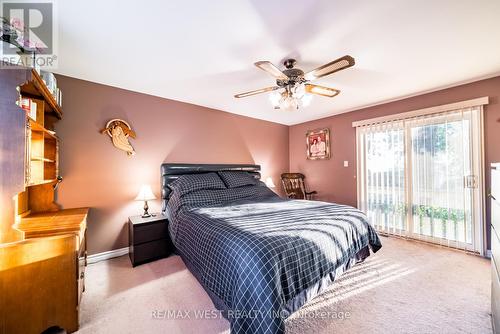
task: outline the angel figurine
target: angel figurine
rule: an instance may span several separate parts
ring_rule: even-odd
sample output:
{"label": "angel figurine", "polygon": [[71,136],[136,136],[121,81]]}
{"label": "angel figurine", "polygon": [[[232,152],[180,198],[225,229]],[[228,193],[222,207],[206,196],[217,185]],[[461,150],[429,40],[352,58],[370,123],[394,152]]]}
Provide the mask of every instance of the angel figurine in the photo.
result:
{"label": "angel figurine", "polygon": [[130,143],[128,138],[131,137],[135,139],[136,135],[128,123],[120,119],[113,119],[108,122],[105,127],[101,132],[102,134],[107,133],[111,137],[113,145],[117,148],[122,150],[126,152],[129,157],[136,154],[135,150]]}

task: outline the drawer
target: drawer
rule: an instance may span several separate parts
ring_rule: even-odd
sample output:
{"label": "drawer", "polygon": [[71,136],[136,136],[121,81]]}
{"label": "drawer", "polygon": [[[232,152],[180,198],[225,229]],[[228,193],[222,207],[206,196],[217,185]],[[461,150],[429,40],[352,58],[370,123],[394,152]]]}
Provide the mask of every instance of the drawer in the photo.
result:
{"label": "drawer", "polygon": [[155,222],[155,223],[135,225],[133,229],[133,244],[135,245],[168,237],[168,223],[165,221]]}
{"label": "drawer", "polygon": [[78,278],[77,276],[78,284],[78,297],[77,304],[79,305],[81,301],[82,295],[85,290],[85,276],[86,258],[84,257],[78,257]]}
{"label": "drawer", "polygon": [[496,200],[500,202],[500,170],[498,169],[492,169],[491,172],[491,194]]}
{"label": "drawer", "polygon": [[80,305],[82,296],[85,289],[85,271],[87,264],[87,260],[86,237],[86,227],[84,230],[80,231],[79,236],[80,243],[77,249],[77,267],[78,265],[77,272],[77,284],[78,294],[77,305]]}
{"label": "drawer", "polygon": [[161,239],[133,246],[133,264],[135,265],[147,262],[151,260],[166,257],[172,253],[172,247],[171,243],[169,239]]}

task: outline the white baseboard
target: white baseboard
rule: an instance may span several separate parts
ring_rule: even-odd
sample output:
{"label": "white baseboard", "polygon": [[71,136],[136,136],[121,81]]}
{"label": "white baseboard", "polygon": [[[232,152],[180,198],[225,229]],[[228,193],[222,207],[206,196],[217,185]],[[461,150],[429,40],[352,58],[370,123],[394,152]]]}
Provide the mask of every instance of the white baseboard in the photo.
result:
{"label": "white baseboard", "polygon": [[485,258],[486,256],[486,258],[490,258],[491,260],[492,255],[491,250],[486,250]]}
{"label": "white baseboard", "polygon": [[125,255],[129,253],[129,247],[123,247],[125,248],[117,249],[113,250],[95,254],[89,255],[87,258],[87,263],[89,264],[96,263],[102,261],[107,260]]}

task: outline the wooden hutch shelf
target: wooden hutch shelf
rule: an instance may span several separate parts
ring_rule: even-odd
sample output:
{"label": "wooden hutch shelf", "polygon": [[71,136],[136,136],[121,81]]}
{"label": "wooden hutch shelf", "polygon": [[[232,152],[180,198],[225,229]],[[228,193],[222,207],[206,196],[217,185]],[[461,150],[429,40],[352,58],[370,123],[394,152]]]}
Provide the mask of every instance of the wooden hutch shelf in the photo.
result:
{"label": "wooden hutch shelf", "polygon": [[32,130],[34,131],[38,131],[43,132],[48,136],[52,137],[57,140],[58,139],[56,136],[54,131],[48,130],[44,128],[45,127],[28,116],[29,123]]}
{"label": "wooden hutch shelf", "polygon": [[26,187],[30,187],[40,185],[44,185],[53,183],[57,182],[57,179],[49,179],[45,180],[38,180],[38,181],[27,184],[26,183]]}
{"label": "wooden hutch shelf", "polygon": [[[21,98],[30,99],[32,104],[36,104],[36,120],[30,117],[27,111],[27,118],[26,141],[27,145],[26,150],[25,164],[26,168],[25,175],[25,187],[29,187],[37,185],[44,184],[56,181],[58,176],[58,156],[59,140],[54,131],[50,130],[45,127],[48,122],[46,115],[51,113],[47,107],[47,101],[34,98],[24,95],[23,89],[19,89]],[[21,87],[31,86],[28,82]]]}
{"label": "wooden hutch shelf", "polygon": [[13,209],[4,211],[15,213],[14,217],[2,216],[9,225],[8,232],[16,237],[0,244],[0,284],[0,299],[6,303],[0,303],[0,327],[7,333],[40,333],[53,326],[60,326],[70,333],[78,330],[79,308],[81,297],[85,287],[84,283],[86,260],[86,236],[88,208],[62,209],[55,201],[55,192],[60,181],[59,172],[59,139],[54,130],[54,123],[61,119],[63,114],[62,109],[36,70],[21,68],[11,71],[6,71],[0,79],[0,101],[9,113],[5,119],[14,121],[2,123],[1,131],[8,131],[15,138],[9,142],[11,151],[17,153],[9,156],[9,166],[16,166],[8,172],[15,180],[15,187],[10,188],[5,200],[1,203]]}
{"label": "wooden hutch shelf", "polygon": [[41,157],[31,157],[32,162],[33,161],[37,161],[50,162],[52,163],[56,161],[53,160]]}
{"label": "wooden hutch shelf", "polygon": [[32,69],[31,72],[31,76],[30,80],[21,86],[20,85],[20,90],[21,94],[27,97],[37,98],[41,98],[46,102],[48,111],[54,113],[58,119],[62,119],[62,109],[57,103],[55,99],[36,70]]}

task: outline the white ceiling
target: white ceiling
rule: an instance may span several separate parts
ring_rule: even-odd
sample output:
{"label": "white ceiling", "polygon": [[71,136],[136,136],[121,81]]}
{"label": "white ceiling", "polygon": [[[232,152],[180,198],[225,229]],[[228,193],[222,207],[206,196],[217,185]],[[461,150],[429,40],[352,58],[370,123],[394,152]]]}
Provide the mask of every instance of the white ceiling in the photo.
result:
{"label": "white ceiling", "polygon": [[[157,96],[168,98],[289,125],[357,109],[362,107],[500,74],[500,0],[389,0],[325,1],[313,0],[291,1],[247,0],[182,1],[58,0],[59,24],[59,67],[57,73]],[[278,65],[288,57],[297,58],[299,67],[306,71],[347,54],[357,59],[354,67],[321,79],[316,83],[340,89],[342,94],[334,98],[316,96],[309,107],[293,112],[277,111],[273,109],[266,93],[238,100],[232,96],[237,93],[273,85],[275,79],[252,65],[257,60],[268,60]]]}

